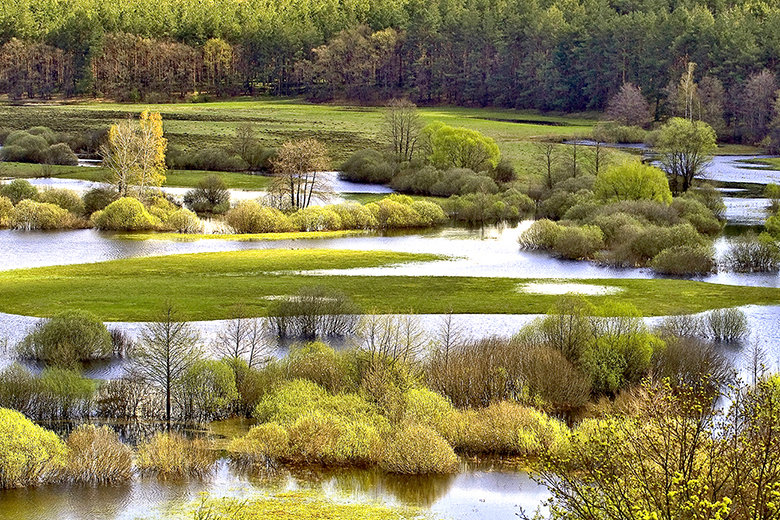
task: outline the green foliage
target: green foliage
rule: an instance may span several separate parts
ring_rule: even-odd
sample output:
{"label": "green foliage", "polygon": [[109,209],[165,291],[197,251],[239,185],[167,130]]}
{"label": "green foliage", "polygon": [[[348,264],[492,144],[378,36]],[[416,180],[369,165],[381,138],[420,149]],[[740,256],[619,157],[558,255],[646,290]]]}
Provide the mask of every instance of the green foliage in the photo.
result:
{"label": "green foliage", "polygon": [[304,231],[318,231],[337,230],[342,229],[342,222],[340,216],[330,208],[317,206],[308,206],[310,207],[298,210],[290,216],[290,221],[295,230]]}
{"label": "green foliage", "polygon": [[47,189],[39,192],[38,199],[39,202],[50,203],[60,207],[76,215],[83,215],[85,207],[84,203],[79,195],[75,191],[67,189],[55,189]]}
{"label": "green foliage", "polygon": [[275,423],[265,423],[252,427],[245,436],[233,439],[229,445],[228,450],[232,459],[253,467],[265,467],[288,459],[290,455],[290,441],[288,431],[282,426]]}
{"label": "green foliage", "polygon": [[780,207],[780,185],[774,183],[770,183],[765,186],[763,194],[766,198],[770,199],[771,203],[771,210],[776,213]]}
{"label": "green foliage", "polygon": [[638,161],[630,161],[618,165],[614,165],[602,171],[597,175],[593,190],[596,196],[602,200],[607,201],[634,200],[651,200],[668,204],[672,202],[672,195],[664,172],[655,167],[644,164]]}
{"label": "green foliage", "polygon": [[263,206],[253,201],[245,201],[240,203],[226,214],[226,222],[238,233],[264,233],[290,231],[294,228],[289,218],[277,209]]}
{"label": "green foliage", "polygon": [[383,184],[391,181],[395,172],[395,166],[380,153],[372,149],[366,149],[355,152],[340,167],[341,171],[340,176],[348,181],[359,182],[378,183]]}
{"label": "green foliage", "polygon": [[593,127],[592,133],[593,139],[599,142],[612,143],[644,143],[647,137],[647,131],[640,127],[636,126],[625,126],[609,122],[602,122]]}
{"label": "green foliage", "polygon": [[24,357],[59,366],[71,367],[80,362],[111,357],[113,348],[110,334],[103,323],[98,320],[91,313],[80,311],[64,311],[40,323],[24,338],[17,348],[20,355]]}
{"label": "green foliage", "polygon": [[10,215],[10,222],[11,226],[17,229],[30,230],[40,230],[63,229],[71,226],[72,220],[67,210],[60,207],[54,204],[37,202],[28,199],[24,199],[17,203]]}
{"label": "green foliage", "polygon": [[149,212],[139,200],[131,197],[123,197],[111,203],[103,209],[92,214],[91,221],[96,228],[103,230],[130,231],[141,231],[155,229],[160,225],[160,220]]}
{"label": "green foliage", "polygon": [[[662,162],[666,171],[670,176],[675,191],[687,191],[690,187],[694,178],[702,173],[711,155],[717,150],[716,136],[715,132],[707,123],[700,121],[693,122],[686,119],[676,117],[671,119],[661,128],[656,141],[656,147],[662,156]],[[677,189],[678,178],[682,180],[681,190]]]}
{"label": "green foliage", "polygon": [[42,484],[52,479],[65,464],[67,448],[57,435],[36,425],[19,412],[3,408],[0,412],[0,479],[0,488],[4,489]]}
{"label": "green foliage", "polygon": [[98,211],[105,209],[110,204],[118,199],[118,193],[112,188],[99,188],[101,187],[91,189],[84,194],[82,198],[84,206],[84,211],[85,215],[89,216]]}
{"label": "green foliage", "polygon": [[18,204],[21,200],[28,199],[35,200],[38,196],[38,190],[29,181],[22,179],[15,179],[9,183],[0,185],[0,195],[10,199],[13,204]]}
{"label": "green foliage", "polygon": [[231,411],[231,407],[238,398],[234,369],[227,362],[212,360],[197,360],[189,366],[183,375],[180,382],[184,410],[183,415],[191,420],[198,422],[205,422],[227,417]]}
{"label": "green foliage", "polygon": [[564,258],[578,260],[592,258],[596,252],[603,248],[603,234],[600,227],[589,225],[574,227],[564,226],[556,237],[552,249]]}
{"label": "green foliage", "polygon": [[650,264],[654,271],[662,274],[681,275],[702,275],[707,274],[715,270],[716,266],[712,249],[705,246],[698,246],[680,245],[663,249],[651,260]]}
{"label": "green foliage", "polygon": [[181,208],[170,214],[163,224],[164,227],[179,233],[187,233],[191,234],[196,233],[201,233],[204,227],[203,223],[194,212]]}
{"label": "green foliage", "polygon": [[230,194],[224,181],[221,177],[214,175],[209,175],[200,180],[194,189],[187,192],[184,196],[184,204],[194,212],[201,213],[223,214],[230,208]]}
{"label": "green foliage", "polygon": [[440,169],[453,168],[466,168],[476,171],[481,171],[496,167],[500,159],[500,152],[497,145],[493,139],[485,136],[477,131],[465,128],[452,127],[440,122],[427,125],[422,131],[423,137],[430,152],[428,160]]}

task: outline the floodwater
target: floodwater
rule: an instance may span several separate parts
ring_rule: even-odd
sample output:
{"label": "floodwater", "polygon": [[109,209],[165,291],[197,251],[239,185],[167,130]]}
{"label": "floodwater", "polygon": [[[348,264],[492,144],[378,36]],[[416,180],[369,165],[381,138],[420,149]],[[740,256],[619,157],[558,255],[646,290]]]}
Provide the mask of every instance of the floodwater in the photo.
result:
{"label": "floodwater", "polygon": [[296,491],[311,491],[340,502],[397,505],[423,509],[435,518],[488,520],[513,517],[522,510],[533,512],[548,496],[546,489],[532,481],[527,474],[498,462],[472,463],[463,462],[459,473],[451,475],[436,475],[415,477],[390,475],[374,469],[300,470],[285,469],[266,476],[250,475],[234,468],[223,459],[212,474],[204,478],[185,481],[159,481],[154,477],[137,477],[128,483],[110,486],[59,485],[0,492],[0,518],[19,520],[115,520],[156,519],[167,511],[189,504],[196,505],[201,493],[208,492],[211,496],[244,499],[274,493]]}

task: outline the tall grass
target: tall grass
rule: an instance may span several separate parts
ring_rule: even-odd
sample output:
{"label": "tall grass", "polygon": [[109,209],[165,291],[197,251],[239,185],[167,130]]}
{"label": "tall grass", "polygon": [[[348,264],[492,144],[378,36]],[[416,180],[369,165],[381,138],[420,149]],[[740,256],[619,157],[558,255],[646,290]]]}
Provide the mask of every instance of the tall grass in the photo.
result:
{"label": "tall grass", "polygon": [[65,478],[74,482],[95,483],[103,484],[123,481],[131,478],[133,465],[132,450],[120,441],[116,432],[106,426],[82,425],[72,432],[67,439],[68,456],[64,474]]}
{"label": "tall grass", "polygon": [[202,476],[212,470],[217,459],[216,453],[211,449],[208,442],[200,438],[188,439],[178,433],[156,433],[151,439],[138,446],[137,465],[141,471],[155,474],[162,478],[181,478],[189,476]]}

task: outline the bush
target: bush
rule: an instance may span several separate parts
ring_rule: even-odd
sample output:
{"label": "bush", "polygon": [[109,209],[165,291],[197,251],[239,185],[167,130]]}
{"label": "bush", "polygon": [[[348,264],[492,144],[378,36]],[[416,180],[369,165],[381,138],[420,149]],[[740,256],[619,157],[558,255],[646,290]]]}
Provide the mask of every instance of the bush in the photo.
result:
{"label": "bush", "polygon": [[57,435],[36,425],[19,412],[7,409],[0,409],[0,488],[4,489],[37,485],[48,482],[63,468],[66,462],[66,447]]}
{"label": "bush", "polygon": [[234,208],[227,212],[226,217],[226,221],[230,227],[234,229],[236,233],[267,233],[291,231],[294,228],[289,218],[277,209],[263,206],[253,201],[245,201],[240,203]]}
{"label": "bush", "polygon": [[715,263],[712,250],[708,247],[694,246],[684,246],[676,246],[664,249],[655,256],[650,263],[653,270],[661,274],[682,275],[699,275],[711,273],[715,268]]}
{"label": "bush", "polygon": [[37,197],[39,202],[54,204],[74,214],[79,215],[84,214],[85,206],[81,198],[75,191],[67,189],[55,189],[42,190]]}
{"label": "bush", "polygon": [[681,247],[693,248],[706,246],[707,242],[690,224],[686,223],[669,227],[647,226],[626,246],[640,263],[652,259],[663,250],[668,248]]}
{"label": "bush", "polygon": [[391,473],[412,474],[450,473],[456,471],[458,466],[457,458],[452,448],[442,436],[429,426],[414,424],[403,424],[390,439],[384,450],[380,464],[383,469]]}
{"label": "bush", "polygon": [[411,208],[411,203],[407,204],[399,202],[395,199],[389,197],[369,204],[365,207],[370,210],[381,229],[401,229],[406,228],[425,227],[419,214]]}
{"label": "bush", "polygon": [[98,211],[102,210],[120,197],[114,188],[104,187],[106,188],[95,188],[91,189],[84,194],[82,198],[84,206],[84,215],[89,216]]}
{"label": "bush", "polygon": [[62,229],[71,226],[73,222],[71,217],[67,210],[53,204],[37,202],[27,199],[25,199],[16,204],[10,216],[10,223],[13,228],[27,230],[41,230]]}
{"label": "bush", "polygon": [[161,193],[155,194],[150,197],[145,198],[144,203],[150,215],[158,221],[162,223],[165,223],[171,215],[179,209],[180,209],[178,205],[174,203],[171,199]]}
{"label": "bush", "polygon": [[38,381],[38,402],[36,408],[36,414],[39,418],[47,420],[69,420],[80,419],[90,414],[90,406],[97,387],[96,381],[83,377],[77,371],[50,367],[43,371]]}
{"label": "bush", "polygon": [[131,197],[123,197],[106,206],[104,210],[98,211],[92,214],[92,221],[96,228],[103,230],[128,231],[142,231],[156,229],[160,224],[160,220],[150,214],[140,201]]}
{"label": "bush", "polygon": [[222,178],[216,175],[209,175],[199,181],[195,188],[189,191],[184,195],[183,202],[190,209],[198,213],[205,213],[220,214],[224,213],[230,209],[230,193],[225,183]]}
{"label": "bush", "polygon": [[281,338],[288,337],[311,338],[326,336],[344,336],[355,332],[359,323],[360,308],[346,295],[340,291],[321,287],[302,287],[297,294],[291,297],[278,299],[271,304],[268,311],[270,325],[276,334]]}
{"label": "bush", "polygon": [[446,217],[440,205],[429,201],[419,200],[413,202],[411,205],[411,209],[417,213],[419,217],[420,226],[434,226],[439,225],[446,221]]}
{"label": "bush", "polygon": [[340,216],[328,207],[312,206],[297,211],[290,216],[290,221],[295,229],[301,231],[326,231],[342,229],[342,224]]}
{"label": "bush", "polygon": [[120,441],[116,432],[106,426],[98,427],[91,425],[81,425],[68,436],[67,443],[68,452],[67,463],[64,472],[67,479],[74,482],[106,484],[129,480],[132,476],[132,450]]}
{"label": "bush", "polygon": [[66,143],[58,143],[49,147],[47,160],[45,161],[49,164],[74,166],[78,165],[78,159],[76,155]]}
{"label": "bush", "polygon": [[180,478],[188,476],[201,476],[211,471],[218,457],[205,440],[199,438],[189,439],[174,433],[156,433],[151,439],[138,446],[137,463],[139,469],[145,472],[154,473],[163,478]]}
{"label": "bush", "polygon": [[216,171],[246,171],[249,167],[248,163],[241,157],[237,154],[232,154],[224,149],[213,147],[208,147],[194,151],[185,151],[175,147],[171,147],[168,152],[166,159],[168,167],[176,169]]}
{"label": "bush", "polygon": [[314,463],[326,465],[367,465],[375,463],[379,458],[384,433],[377,425],[376,421],[372,421],[367,417],[356,416],[347,418],[316,410],[312,410],[303,414],[288,426],[290,442],[290,457],[293,462],[302,463]]}
{"label": "bush", "polygon": [[593,189],[596,196],[602,200],[607,201],[634,200],[650,200],[667,204],[672,203],[672,195],[665,173],[658,168],[635,161],[629,161],[622,164],[610,166],[598,173]]}
{"label": "bush", "polygon": [[286,429],[277,423],[266,423],[253,427],[245,436],[236,438],[228,445],[228,450],[232,459],[243,464],[254,467],[263,467],[274,466],[279,462],[288,459],[290,455],[290,440]]}
{"label": "bush", "polygon": [[378,226],[377,220],[368,208],[364,205],[353,202],[347,202],[341,204],[329,206],[329,208],[338,215],[341,220],[342,229],[372,229]]}
{"label": "bush", "polygon": [[560,232],[556,238],[553,246],[553,250],[565,258],[572,259],[583,259],[592,258],[594,254],[604,246],[603,239],[603,234],[597,226],[587,225],[577,227],[562,227]]}
{"label": "bush", "polygon": [[92,315],[83,311],[65,311],[38,324],[21,342],[17,348],[20,355],[26,358],[32,359],[59,366],[73,366],[80,362],[111,357],[113,350],[110,334],[103,323],[99,321]]}
{"label": "bush", "polygon": [[409,423],[414,423],[429,426],[441,434],[449,429],[451,423],[455,416],[455,410],[447,398],[435,392],[424,388],[418,389],[410,389],[403,394],[404,408],[404,419]]}
{"label": "bush", "polygon": [[765,232],[757,237],[751,234],[733,240],[726,256],[725,261],[727,267],[736,272],[775,272],[780,270],[780,248],[773,238]]}
{"label": "bush", "polygon": [[548,219],[542,219],[532,223],[530,227],[522,233],[519,239],[521,247],[528,249],[552,249],[556,241],[563,231],[562,227],[556,223]]}
{"label": "bush", "polygon": [[0,227],[8,227],[11,223],[11,217],[13,209],[13,205],[10,199],[4,196],[0,196]]}
{"label": "bush", "polygon": [[215,360],[198,360],[187,369],[180,382],[182,394],[189,397],[181,404],[183,418],[188,421],[202,423],[219,419],[225,418],[230,414],[232,405],[238,398],[234,368],[227,362]]}
{"label": "bush", "polygon": [[353,153],[341,166],[340,177],[348,181],[385,184],[391,181],[395,172],[395,166],[380,153],[371,149],[365,149]]}
{"label": "bush", "polygon": [[595,125],[592,131],[593,139],[601,142],[612,143],[644,143],[647,136],[647,131],[638,126],[626,126],[608,122],[602,122]]}
{"label": "bush", "polygon": [[456,419],[449,424],[451,430],[445,435],[456,449],[473,454],[489,454],[531,457],[537,456],[544,452],[561,454],[566,450],[567,430],[564,424],[535,409],[504,401],[483,408],[459,411]]}
{"label": "bush", "polygon": [[7,184],[0,185],[0,196],[10,199],[13,204],[18,204],[21,200],[28,199],[35,200],[38,196],[38,191],[30,182],[23,179],[16,179]]}
{"label": "bush", "polygon": [[286,372],[289,378],[300,379],[311,381],[331,392],[338,392],[348,386],[355,388],[348,370],[347,364],[343,356],[336,353],[334,349],[321,342],[312,342],[301,345],[295,345],[291,347],[290,352],[286,359]]}
{"label": "bush", "polygon": [[713,310],[706,315],[705,322],[709,335],[714,341],[721,342],[736,342],[741,340],[748,336],[750,331],[745,313],[738,309],[730,308]]}
{"label": "bush", "polygon": [[49,144],[42,136],[33,135],[23,131],[16,131],[9,134],[3,147],[0,151],[0,160],[12,162],[46,163],[49,156]]}
{"label": "bush", "polygon": [[167,228],[179,233],[201,233],[204,228],[203,222],[199,219],[195,213],[183,208],[177,210],[170,215],[165,222],[164,226]]}

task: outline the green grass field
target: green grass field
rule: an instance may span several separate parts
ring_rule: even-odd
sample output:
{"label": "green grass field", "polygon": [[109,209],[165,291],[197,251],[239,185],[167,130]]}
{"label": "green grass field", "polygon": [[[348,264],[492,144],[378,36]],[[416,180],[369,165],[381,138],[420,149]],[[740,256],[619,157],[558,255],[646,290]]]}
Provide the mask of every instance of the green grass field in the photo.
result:
{"label": "green grass field", "polygon": [[[260,250],[137,258],[98,263],[7,271],[0,273],[0,311],[24,315],[49,316],[65,309],[84,309],[107,321],[143,321],[155,319],[165,302],[174,302],[184,320],[204,320],[230,318],[232,306],[241,302],[252,315],[265,316],[274,297],[295,294],[301,287],[317,285],[343,291],[366,311],[382,313],[458,313],[533,314],[546,312],[560,296],[523,293],[519,285],[533,280],[506,278],[318,275],[305,271],[378,266],[402,262],[429,261],[442,258],[432,255],[388,252],[307,249],[303,250]],[[644,315],[652,316],[703,311],[708,309],[753,304],[780,304],[780,289],[730,286],[682,280],[646,279],[603,279],[576,281],[619,288],[620,292],[612,295],[587,297],[596,305],[612,301],[631,303]]]}
{"label": "green grass field", "polygon": [[[186,103],[153,105],[88,102],[46,105],[0,106],[0,120],[3,126],[15,129],[22,129],[41,124],[62,132],[84,132],[104,127],[125,117],[136,117],[144,108],[159,111],[163,116],[165,132],[171,144],[196,149],[208,146],[226,146],[232,142],[237,126],[250,121],[255,125],[260,139],[267,145],[277,145],[288,139],[315,137],[325,142],[332,156],[332,167],[336,167],[354,151],[364,148],[381,146],[382,108],[307,103],[298,99],[269,98],[226,101],[197,104]],[[587,135],[597,120],[594,114],[579,116],[553,116],[530,111],[448,107],[424,107],[419,110],[424,122],[441,121],[450,125],[467,127],[485,133],[496,140],[504,156],[513,161],[520,170],[532,166],[534,149],[533,140],[550,137],[560,139]]]}
{"label": "green grass field", "polygon": [[[195,170],[169,170],[166,175],[166,181],[164,186],[189,188],[194,186],[207,175],[213,174],[222,178],[228,188],[244,190],[262,190],[268,187],[271,181],[270,177],[259,175],[231,172],[211,172]],[[53,165],[48,167],[50,171],[51,177],[83,180],[95,182],[101,182],[106,180],[108,173],[105,169],[97,167],[86,167]],[[0,178],[6,177],[13,178],[31,178],[43,176],[44,169],[41,165],[28,163],[8,163],[2,162],[0,166]]]}

